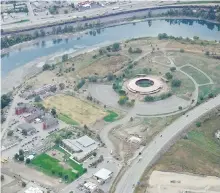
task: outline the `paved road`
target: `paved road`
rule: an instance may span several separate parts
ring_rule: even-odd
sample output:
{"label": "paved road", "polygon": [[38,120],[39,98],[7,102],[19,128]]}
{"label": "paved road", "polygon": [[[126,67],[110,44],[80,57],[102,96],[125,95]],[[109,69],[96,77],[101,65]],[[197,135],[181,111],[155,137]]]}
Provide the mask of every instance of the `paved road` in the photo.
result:
{"label": "paved road", "polygon": [[[49,16],[45,18],[46,17],[38,16],[34,16],[29,3],[27,3],[27,5],[30,11],[30,16],[27,18],[30,19],[30,22],[11,24],[13,23],[3,23],[6,24],[2,26],[4,30],[17,29],[25,28],[29,27],[47,25],[50,23],[53,23],[63,21],[67,21],[72,19],[75,17],[82,17],[84,16],[89,17],[98,16],[96,15],[110,14],[125,11],[132,10],[136,10],[144,8],[151,8],[155,7],[164,6],[167,4],[171,4],[174,2],[171,0],[166,0],[162,3],[161,3],[157,1],[146,0],[142,1],[133,1],[130,3],[121,4],[117,3],[118,4],[109,5],[105,7],[96,8],[83,11],[84,12],[75,12],[68,14],[62,14]],[[119,9],[113,10],[114,7],[120,7]],[[210,3],[210,4],[207,5],[214,5],[216,4]],[[200,6],[202,5],[206,5],[208,4],[200,4]],[[175,7],[175,4],[171,5]],[[185,0],[180,0],[183,1]]]}
{"label": "paved road", "polygon": [[[218,95],[218,96],[204,103],[187,113],[188,116],[183,116],[178,119],[166,128],[157,136],[155,138],[146,148],[141,155],[142,159],[139,163],[137,158],[128,169],[121,179],[117,184],[115,193],[130,193],[134,192],[134,190],[133,183],[136,186],[142,175],[145,169],[146,168],[151,165],[151,164],[154,160],[159,155],[161,150],[165,147],[169,145],[172,140],[175,140],[176,136],[177,136],[184,132],[188,127],[191,124],[204,114],[211,111],[212,110],[216,107],[220,105],[220,95]],[[162,137],[159,136],[162,135]]]}

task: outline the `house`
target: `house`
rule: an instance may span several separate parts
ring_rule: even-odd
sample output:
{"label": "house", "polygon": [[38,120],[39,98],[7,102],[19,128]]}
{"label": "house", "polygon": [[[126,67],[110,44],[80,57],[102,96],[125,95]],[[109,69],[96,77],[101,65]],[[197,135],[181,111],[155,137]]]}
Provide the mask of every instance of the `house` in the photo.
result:
{"label": "house", "polygon": [[21,133],[26,133],[28,135],[33,135],[31,134],[36,133],[36,129],[30,124],[28,123],[24,123],[17,126],[18,131],[23,132]]}
{"label": "house", "polygon": [[80,162],[84,161],[86,159],[90,156],[91,156],[94,151],[98,148],[98,143],[89,137],[85,135],[86,136],[81,137],[77,139],[63,139],[60,145],[60,147],[66,151],[67,152],[71,154],[72,158]]}
{"label": "house", "polygon": [[59,124],[58,120],[51,115],[45,115],[47,116],[43,117],[43,129],[46,130],[44,129],[49,129],[50,128],[58,125]]}
{"label": "house", "polygon": [[29,123],[33,122],[34,120],[44,115],[46,113],[42,110],[36,109],[35,110],[31,112],[28,116],[24,117],[25,121]]}
{"label": "house", "polygon": [[36,108],[33,106],[27,103],[18,103],[17,107],[15,109],[15,114],[18,115],[25,113],[29,113],[35,110]]}
{"label": "house", "polygon": [[101,184],[103,184],[107,182],[112,178],[113,172],[110,171],[104,168],[101,169],[92,176]]}

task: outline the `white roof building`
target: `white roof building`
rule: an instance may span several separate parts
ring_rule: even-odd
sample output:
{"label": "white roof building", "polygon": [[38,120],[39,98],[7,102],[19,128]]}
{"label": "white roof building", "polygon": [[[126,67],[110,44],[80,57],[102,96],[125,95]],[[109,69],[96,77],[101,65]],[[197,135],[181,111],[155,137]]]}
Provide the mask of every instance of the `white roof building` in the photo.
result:
{"label": "white roof building", "polygon": [[130,137],[128,141],[131,143],[136,143],[137,144],[141,142],[141,139],[137,137],[133,136],[131,137]]}
{"label": "white roof building", "polygon": [[110,171],[104,168],[101,169],[93,175],[98,181],[98,182],[103,183],[104,183],[109,179],[112,177],[113,172]]}
{"label": "white roof building", "polygon": [[93,152],[98,148],[98,142],[95,141],[86,135],[82,137],[77,139],[63,139],[61,145],[60,143],[60,147],[64,149],[66,151],[72,155],[71,157],[74,159],[76,159],[78,161],[82,161],[89,156]]}
{"label": "white roof building", "polygon": [[43,192],[40,188],[36,187],[30,187],[23,192],[25,193],[43,193]]}
{"label": "white roof building", "polygon": [[93,192],[97,189],[98,186],[94,183],[90,182],[86,182],[84,185],[84,187],[92,193]]}

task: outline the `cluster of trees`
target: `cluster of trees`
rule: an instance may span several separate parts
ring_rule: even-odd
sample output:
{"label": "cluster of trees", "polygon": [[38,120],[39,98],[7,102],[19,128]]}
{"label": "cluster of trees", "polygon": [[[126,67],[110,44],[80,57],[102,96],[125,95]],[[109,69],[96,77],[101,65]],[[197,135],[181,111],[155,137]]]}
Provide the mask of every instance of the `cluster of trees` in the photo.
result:
{"label": "cluster of trees", "polygon": [[171,86],[174,87],[180,87],[181,85],[181,80],[177,79],[173,79],[171,83]]}
{"label": "cluster of trees", "polygon": [[108,52],[112,52],[110,51],[115,52],[116,52],[120,50],[120,43],[114,43],[113,45],[109,46],[108,45],[106,49]]}
{"label": "cluster of trees", "polygon": [[173,95],[172,94],[171,92],[167,92],[169,93],[164,93],[159,96],[154,96],[156,97],[150,96],[145,96],[144,101],[147,102],[152,102],[160,100],[163,100]]}
{"label": "cluster of trees", "polygon": [[135,49],[131,47],[128,49],[129,54],[130,53],[142,53],[142,49],[138,48]]}
{"label": "cluster of trees", "polygon": [[19,153],[17,153],[14,155],[14,159],[17,161],[22,161],[23,163],[24,159],[24,152],[21,148],[19,151]]}
{"label": "cluster of trees", "polygon": [[194,12],[195,8],[185,7],[181,9],[171,9],[166,12],[167,13],[162,13],[161,16],[182,16],[193,17],[205,19],[210,20],[215,20],[220,21],[220,6],[218,6],[209,8],[203,9],[198,8]]}
{"label": "cluster of trees", "polygon": [[134,106],[135,102],[135,100],[134,99],[130,100],[129,101],[129,97],[125,95],[124,95],[120,96],[120,97],[118,101],[119,104],[121,105],[125,105],[129,107],[130,107]]}
{"label": "cluster of trees", "polygon": [[9,104],[12,100],[10,95],[8,94],[3,94],[1,97],[1,109],[2,109],[7,106],[9,105]]}

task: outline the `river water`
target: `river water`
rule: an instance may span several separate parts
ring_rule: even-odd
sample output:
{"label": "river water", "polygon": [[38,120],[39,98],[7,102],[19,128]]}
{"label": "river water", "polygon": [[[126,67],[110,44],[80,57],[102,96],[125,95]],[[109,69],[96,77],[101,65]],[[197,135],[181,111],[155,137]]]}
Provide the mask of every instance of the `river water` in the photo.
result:
{"label": "river water", "polygon": [[132,23],[118,26],[101,29],[100,33],[96,33],[96,35],[84,34],[79,40],[75,37],[67,40],[61,40],[55,43],[48,37],[44,39],[44,43],[40,43],[39,45],[35,45],[29,46],[21,50],[12,51],[7,55],[2,57],[1,60],[2,64],[1,69],[2,73],[2,77],[6,76],[12,70],[36,59],[45,56],[55,53],[78,50],[92,46],[102,43],[112,41],[119,41],[136,37],[142,37],[147,36],[156,37],[160,33],[166,33],[169,35],[187,37],[191,38],[194,36],[198,36],[202,39],[211,40],[220,40],[220,25],[208,22],[196,20],[191,20],[181,19],[175,20],[157,20],[140,22],[133,25]]}

